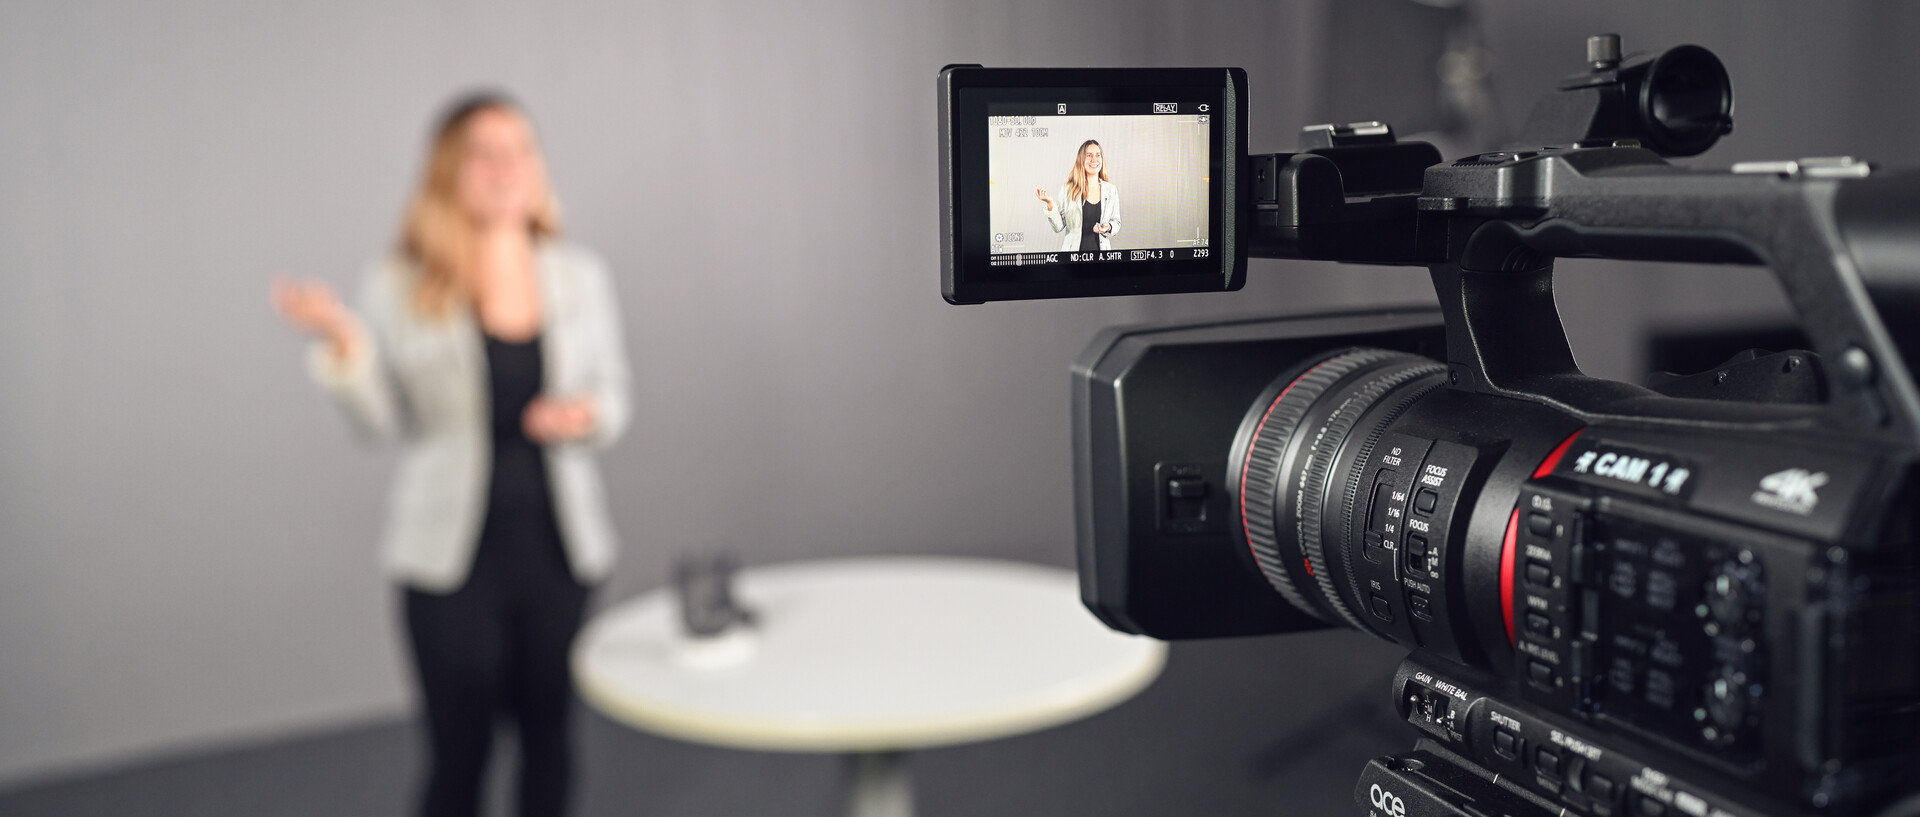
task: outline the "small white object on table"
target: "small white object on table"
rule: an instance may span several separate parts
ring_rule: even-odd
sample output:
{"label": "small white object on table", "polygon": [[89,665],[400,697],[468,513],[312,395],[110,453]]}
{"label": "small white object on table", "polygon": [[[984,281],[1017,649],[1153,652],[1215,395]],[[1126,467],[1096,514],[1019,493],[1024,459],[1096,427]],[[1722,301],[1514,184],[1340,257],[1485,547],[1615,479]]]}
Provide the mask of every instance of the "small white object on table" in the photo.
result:
{"label": "small white object on table", "polygon": [[739,574],[736,596],[759,617],[753,631],[697,642],[684,635],[676,597],[666,588],[617,605],[592,620],[575,643],[572,668],[586,702],[616,721],[653,733],[700,743],[754,750],[843,753],[854,756],[850,811],[856,815],[911,815],[911,789],[901,752],[1013,736],[1077,720],[1119,704],[1150,684],[1165,664],[1165,643],[1110,631],[1081,606],[1073,572],[1026,563],[977,559],[899,556],[797,562],[752,568]]}

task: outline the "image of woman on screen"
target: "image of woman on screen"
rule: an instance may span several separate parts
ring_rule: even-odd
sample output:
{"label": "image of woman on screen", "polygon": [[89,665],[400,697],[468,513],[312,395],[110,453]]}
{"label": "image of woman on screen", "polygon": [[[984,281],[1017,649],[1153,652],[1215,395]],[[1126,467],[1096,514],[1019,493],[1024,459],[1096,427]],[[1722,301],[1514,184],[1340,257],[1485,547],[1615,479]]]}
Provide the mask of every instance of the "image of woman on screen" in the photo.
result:
{"label": "image of woman on screen", "polygon": [[435,129],[423,176],[400,230],[399,247],[367,275],[357,309],[348,307],[324,281],[276,281],[272,299],[287,323],[313,337],[311,374],[367,438],[398,442],[401,456],[385,534],[385,571],[397,585],[424,717],[427,754],[418,812],[425,817],[474,817],[479,811],[497,721],[511,719],[518,738],[518,814],[564,815],[573,771],[570,714],[574,701],[568,657],[593,587],[609,573],[616,542],[595,453],[619,437],[628,420],[630,375],[610,275],[596,254],[563,238],[535,134],[521,107],[502,95],[487,93],[456,100]]}
{"label": "image of woman on screen", "polygon": [[1103,150],[1098,142],[1090,139],[1082,143],[1065,185],[1059,190],[1058,201],[1043,188],[1036,188],[1037,196],[1046,208],[1049,224],[1056,233],[1064,233],[1061,250],[1065,252],[1087,252],[1110,249],[1112,236],[1120,227],[1120,210],[1116,187],[1105,172]]}

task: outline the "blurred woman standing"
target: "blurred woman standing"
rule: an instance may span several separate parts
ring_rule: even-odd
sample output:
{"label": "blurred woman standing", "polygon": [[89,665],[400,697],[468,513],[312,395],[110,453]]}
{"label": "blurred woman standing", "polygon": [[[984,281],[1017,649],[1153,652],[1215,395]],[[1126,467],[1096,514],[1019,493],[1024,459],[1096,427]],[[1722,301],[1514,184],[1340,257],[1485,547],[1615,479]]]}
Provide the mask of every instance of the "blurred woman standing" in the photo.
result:
{"label": "blurred woman standing", "polygon": [[398,441],[402,451],[384,538],[386,572],[399,584],[431,752],[419,813],[430,817],[477,814],[496,719],[505,714],[517,727],[520,752],[519,811],[525,817],[565,813],[571,774],[569,716],[573,697],[568,655],[592,586],[608,574],[616,544],[593,451],[611,443],[627,425],[630,379],[616,302],[604,264],[589,251],[561,240],[557,212],[531,125],[519,107],[503,95],[483,94],[457,101],[442,118],[432,140],[425,173],[404,220],[398,252],[368,275],[356,310],[346,309],[325,282],[276,280],[272,299],[286,323],[316,338],[311,373],[360,430],[371,438]]}

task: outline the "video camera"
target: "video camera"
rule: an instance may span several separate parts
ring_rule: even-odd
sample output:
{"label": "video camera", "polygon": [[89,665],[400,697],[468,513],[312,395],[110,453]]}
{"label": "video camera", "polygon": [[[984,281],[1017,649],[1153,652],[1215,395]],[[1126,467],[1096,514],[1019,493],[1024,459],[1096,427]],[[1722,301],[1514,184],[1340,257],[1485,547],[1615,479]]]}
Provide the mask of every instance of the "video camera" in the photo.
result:
{"label": "video camera", "polygon": [[[945,69],[940,76],[943,290],[949,302],[1239,289],[1249,256],[1427,266],[1439,306],[1105,330],[1072,366],[1077,545],[1084,603],[1113,629],[1168,639],[1280,633],[1329,626],[1353,628],[1410,648],[1391,689],[1396,709],[1420,734],[1412,752],[1374,759],[1361,774],[1355,799],[1369,817],[1732,817],[1915,814],[1920,766],[1920,580],[1914,552],[1920,499],[1920,396],[1906,362],[1920,347],[1920,180],[1846,158],[1747,163],[1725,170],[1689,169],[1665,159],[1700,154],[1731,128],[1732,88],[1720,60],[1697,45],[1623,58],[1615,35],[1589,39],[1587,67],[1538,104],[1517,145],[1452,161],[1378,123],[1308,128],[1298,153],[1246,154],[1246,77],[1239,69]],[[1743,354],[1710,371],[1645,387],[1586,377],[1577,368],[1552,297],[1552,260],[1566,256],[1770,267],[1813,349]]]}

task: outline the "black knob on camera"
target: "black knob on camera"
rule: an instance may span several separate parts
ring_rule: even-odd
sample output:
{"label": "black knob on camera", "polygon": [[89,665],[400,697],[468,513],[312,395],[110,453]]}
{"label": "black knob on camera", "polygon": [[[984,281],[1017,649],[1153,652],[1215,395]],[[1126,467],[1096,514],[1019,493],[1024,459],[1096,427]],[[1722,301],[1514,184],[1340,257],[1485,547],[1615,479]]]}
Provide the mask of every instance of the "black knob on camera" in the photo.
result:
{"label": "black knob on camera", "polygon": [[1709,574],[1704,589],[1705,600],[1701,608],[1695,611],[1705,620],[1704,628],[1708,635],[1741,635],[1759,623],[1763,590],[1759,582],[1759,571],[1751,551],[1742,550],[1737,557],[1720,565]]}
{"label": "black knob on camera", "polygon": [[1694,156],[1705,151],[1732,129],[1732,87],[1726,68],[1711,51],[1696,45],[1681,45],[1657,54],[1637,54],[1621,59],[1618,35],[1601,35],[1588,40],[1588,72],[1567,78],[1560,87],[1561,93],[1542,100],[1527,123],[1519,143],[1538,146],[1641,146],[1665,156]]}
{"label": "black knob on camera", "polygon": [[1757,703],[1755,692],[1745,673],[1733,666],[1727,664],[1708,680],[1703,691],[1703,706],[1695,712],[1696,720],[1702,721],[1701,735],[1709,743],[1723,746],[1735,742],[1750,716],[1756,711]]}

